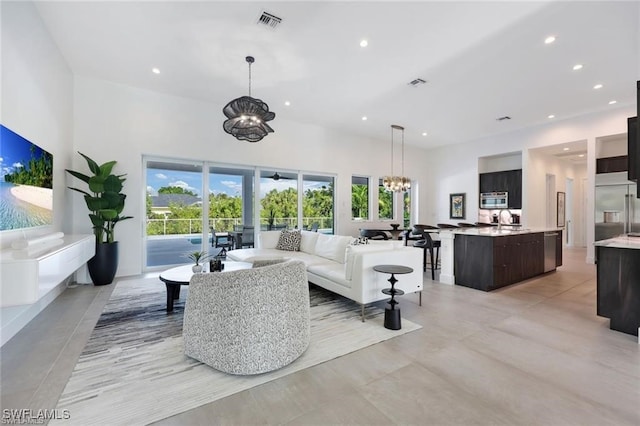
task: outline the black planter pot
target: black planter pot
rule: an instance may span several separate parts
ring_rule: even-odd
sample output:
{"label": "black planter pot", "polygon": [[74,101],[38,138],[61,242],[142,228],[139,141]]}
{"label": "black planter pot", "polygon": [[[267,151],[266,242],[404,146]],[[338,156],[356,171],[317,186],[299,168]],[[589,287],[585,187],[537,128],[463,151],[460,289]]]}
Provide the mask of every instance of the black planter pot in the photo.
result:
{"label": "black planter pot", "polygon": [[118,242],[111,243],[96,243],[95,250],[95,256],[88,261],[88,270],[94,285],[106,285],[112,283],[116,273],[118,264]]}

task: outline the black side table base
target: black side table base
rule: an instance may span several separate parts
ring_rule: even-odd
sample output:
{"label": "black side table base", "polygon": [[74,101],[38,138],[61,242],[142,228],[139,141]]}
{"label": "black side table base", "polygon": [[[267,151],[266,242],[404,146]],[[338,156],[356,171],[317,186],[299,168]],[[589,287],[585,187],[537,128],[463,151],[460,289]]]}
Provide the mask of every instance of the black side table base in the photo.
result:
{"label": "black side table base", "polygon": [[382,289],[382,293],[391,296],[391,299],[386,303],[389,305],[385,310],[384,328],[395,330],[401,330],[401,318],[400,309],[395,307],[399,302],[395,300],[395,295],[399,296],[404,295],[404,291],[400,289],[396,289],[395,284],[399,281],[395,278],[395,274],[405,274],[413,272],[413,269],[409,267],[398,265],[377,265],[373,267],[373,271],[391,274],[391,276],[388,280],[392,287],[388,288]]}
{"label": "black side table base", "polygon": [[396,309],[386,308],[385,311],[384,327],[391,330],[401,330],[401,316],[399,307]]}

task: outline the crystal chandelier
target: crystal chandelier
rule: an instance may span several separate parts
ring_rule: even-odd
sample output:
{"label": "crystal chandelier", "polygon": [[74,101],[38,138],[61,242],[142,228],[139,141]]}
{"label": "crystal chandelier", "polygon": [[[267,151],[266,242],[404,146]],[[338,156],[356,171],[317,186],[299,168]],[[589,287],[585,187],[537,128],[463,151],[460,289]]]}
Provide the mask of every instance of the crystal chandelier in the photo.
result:
{"label": "crystal chandelier", "polygon": [[225,131],[240,140],[245,140],[251,142],[257,142],[264,138],[267,134],[274,131],[266,122],[275,119],[275,113],[269,111],[268,105],[260,99],[251,98],[251,64],[256,60],[251,56],[246,56],[246,61],[249,65],[249,96],[245,96],[235,99],[230,102],[223,108],[223,112],[228,119],[224,122],[223,127]]}
{"label": "crystal chandelier", "polygon": [[[405,192],[409,190],[411,186],[410,178],[404,176],[404,127],[397,125],[391,125],[391,176],[383,176],[383,185],[385,190],[393,192]],[[395,176],[393,172],[394,158],[394,130],[398,130],[401,132],[402,146],[402,163],[401,176]]]}

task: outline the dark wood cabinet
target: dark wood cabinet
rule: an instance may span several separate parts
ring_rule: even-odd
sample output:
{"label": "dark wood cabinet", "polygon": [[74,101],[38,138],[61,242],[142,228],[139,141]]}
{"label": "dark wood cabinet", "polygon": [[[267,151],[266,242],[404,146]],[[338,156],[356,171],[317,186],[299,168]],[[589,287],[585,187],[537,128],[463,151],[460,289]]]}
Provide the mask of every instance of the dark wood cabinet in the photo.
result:
{"label": "dark wood cabinet", "polygon": [[640,172],[640,145],[638,142],[638,117],[632,117],[627,119],[628,123],[627,163],[628,179],[637,183]]}
{"label": "dark wood cabinet", "polygon": [[600,158],[596,159],[596,174],[609,173],[622,172],[628,170],[628,164],[629,162],[627,154],[622,156],[608,157]]}
{"label": "dark wood cabinet", "polygon": [[558,230],[557,232],[556,241],[556,267],[562,266],[563,262],[563,234],[562,230]]}
{"label": "dark wood cabinet", "polygon": [[622,332],[637,336],[640,325],[640,250],[634,249],[596,246],[597,262],[597,315],[610,318],[610,328]]}
{"label": "dark wood cabinet", "polygon": [[508,235],[496,237],[458,234],[454,240],[454,272],[456,284],[478,289],[488,291],[518,282],[544,273],[544,233]]}
{"label": "dark wood cabinet", "polygon": [[522,209],[522,169],[513,170],[479,174],[479,183],[480,193],[491,192],[508,192],[508,200],[509,208],[516,209]]}

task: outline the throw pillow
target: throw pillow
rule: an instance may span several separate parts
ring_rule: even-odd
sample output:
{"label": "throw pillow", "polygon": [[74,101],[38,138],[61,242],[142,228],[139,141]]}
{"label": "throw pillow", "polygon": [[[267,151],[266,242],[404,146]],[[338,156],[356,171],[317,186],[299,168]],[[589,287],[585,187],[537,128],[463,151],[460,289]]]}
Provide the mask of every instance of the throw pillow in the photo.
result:
{"label": "throw pillow", "polygon": [[287,229],[281,231],[281,232],[276,249],[280,250],[291,251],[299,251],[300,247],[301,239],[301,234],[300,230],[285,230]]}

